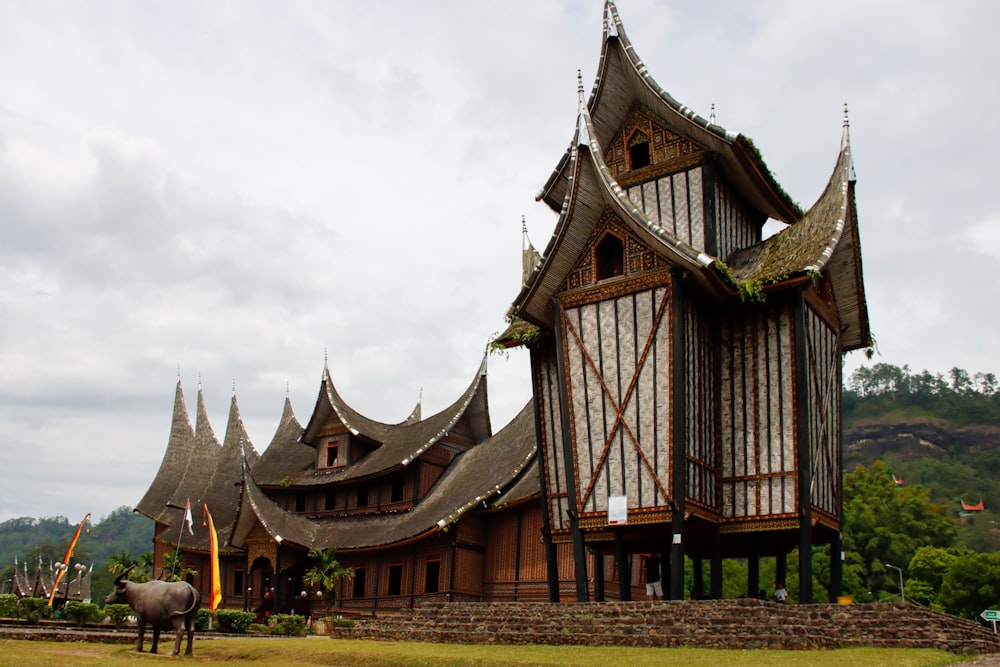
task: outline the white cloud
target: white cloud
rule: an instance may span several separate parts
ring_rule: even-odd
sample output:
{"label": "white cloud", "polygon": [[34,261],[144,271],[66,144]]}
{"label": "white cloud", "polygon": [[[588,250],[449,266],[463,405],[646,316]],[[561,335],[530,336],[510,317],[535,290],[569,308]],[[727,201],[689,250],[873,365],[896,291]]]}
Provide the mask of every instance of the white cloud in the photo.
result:
{"label": "white cloud", "polygon": [[[241,410],[258,450],[267,445],[277,424],[287,384],[299,419],[309,418],[326,353],[338,388],[361,411],[385,422],[405,418],[423,390],[425,415],[447,406],[464,390],[519,287],[521,214],[537,246],[545,247],[556,217],[533,198],[561,156],[574,130],[577,68],[589,90],[598,62],[602,7],[573,1],[417,4],[396,0],[384,2],[61,4],[46,2],[0,6],[0,61],[19,65],[0,69],[0,400],[0,448],[19,457],[0,474],[0,518],[107,512],[138,501],[155,472],[167,441],[174,382],[179,365],[192,414],[199,373],[213,425],[223,430],[234,378]],[[839,145],[843,102],[850,103],[865,272],[873,324],[884,358],[913,368],[997,370],[989,262],[967,259],[1000,253],[993,220],[992,167],[1000,135],[978,117],[1000,103],[993,81],[1000,48],[988,33],[1000,9],[974,2],[817,5],[785,2],[665,5],[647,0],[619,0],[628,35],[659,84],[705,117],[714,103],[720,124],[753,137],[778,179],[797,201],[809,206],[825,185]],[[526,354],[490,362],[489,392],[497,430],[530,396]]]}

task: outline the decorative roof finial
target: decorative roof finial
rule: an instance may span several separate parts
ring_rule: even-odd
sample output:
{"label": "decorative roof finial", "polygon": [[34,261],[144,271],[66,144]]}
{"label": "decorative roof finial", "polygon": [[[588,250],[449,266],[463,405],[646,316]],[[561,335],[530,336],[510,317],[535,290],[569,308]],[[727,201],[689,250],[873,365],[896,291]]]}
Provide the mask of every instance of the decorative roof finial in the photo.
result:
{"label": "decorative roof finial", "polygon": [[324,347],[324,366],[327,367],[328,365],[328,348]]}
{"label": "decorative roof finial", "polygon": [[844,102],[844,117],[843,124],[845,128],[849,127],[848,107],[848,103]]}
{"label": "decorative roof finial", "polygon": [[202,376],[199,370],[198,377],[198,387],[199,393],[202,389]]}
{"label": "decorative roof finial", "polygon": [[522,213],[522,232],[523,234],[527,234],[527,232],[525,216]]}
{"label": "decorative roof finial", "polygon": [[232,392],[235,397],[236,391],[236,381],[235,376],[232,380]]}
{"label": "decorative roof finial", "polygon": [[577,69],[578,83],[578,145],[590,146],[590,141],[589,131],[587,125],[587,117],[588,112],[584,94],[581,71]]}
{"label": "decorative roof finial", "polygon": [[179,381],[181,378],[181,368],[179,363],[177,366],[177,377]]}
{"label": "decorative roof finial", "polygon": [[713,103],[711,104],[710,113],[710,123],[714,125],[716,123],[715,104]]}
{"label": "decorative roof finial", "polygon": [[286,399],[290,397],[290,385],[289,381],[286,380]]}
{"label": "decorative roof finial", "polygon": [[614,17],[615,10],[614,12],[613,2],[608,1],[605,5],[605,19],[604,24],[605,32],[607,37],[617,37],[618,33],[617,26]]}

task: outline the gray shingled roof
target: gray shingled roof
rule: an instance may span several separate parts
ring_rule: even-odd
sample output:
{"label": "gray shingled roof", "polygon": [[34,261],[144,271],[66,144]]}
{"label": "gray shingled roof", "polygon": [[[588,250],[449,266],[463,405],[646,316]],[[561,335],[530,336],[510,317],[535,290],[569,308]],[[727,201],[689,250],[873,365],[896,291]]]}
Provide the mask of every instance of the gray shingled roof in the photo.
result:
{"label": "gray shingled roof", "polygon": [[578,124],[576,136],[577,145],[572,148],[571,165],[564,175],[567,185],[559,219],[552,237],[542,256],[542,261],[532,273],[514,303],[513,310],[518,317],[535,324],[549,326],[553,324],[552,299],[587,248],[593,233],[606,210],[610,210],[644,243],[674,264],[688,268],[694,277],[711,293],[722,293],[726,291],[714,271],[702,271],[715,260],[681,240],[644,214],[610,173],[599,147],[598,130],[583,99],[581,84]]}
{"label": "gray shingled roof", "polygon": [[165,453],[153,481],[143,497],[136,506],[136,511],[157,522],[168,523],[174,510],[168,508],[167,503],[172,499],[194,450],[194,432],[186,409],[180,378],[176,386],[173,414],[170,435]]}
{"label": "gray shingled roof", "polygon": [[462,418],[466,418],[472,431],[474,442],[480,442],[491,435],[486,392],[486,356],[471,383],[462,396],[449,407],[423,420],[389,424],[378,422],[362,415],[347,404],[335,388],[328,370],[324,371],[324,376],[316,407],[302,437],[307,444],[314,440],[316,432],[327,422],[331,412],[356,436],[376,445],[376,449],[355,464],[341,468],[318,470],[313,469],[299,476],[293,484],[297,486],[318,485],[363,478],[408,465],[424,451],[446,436],[449,430]]}
{"label": "gray shingled roof", "polygon": [[280,423],[274,434],[270,443],[258,461],[251,469],[256,483],[265,486],[278,486],[286,479],[294,479],[314,467],[316,462],[316,449],[300,441],[304,429],[294,415],[290,400],[286,395]]}
{"label": "gray shingled roof", "polygon": [[411,511],[316,520],[286,510],[270,500],[259,486],[249,478],[238,526],[233,538],[240,544],[252,527],[254,516],[273,538],[296,544],[308,549],[334,547],[339,550],[362,549],[401,543],[443,529],[477,506],[485,506],[493,498],[503,493],[512,481],[519,480],[535,459],[536,453],[533,411],[530,402],[504,429],[484,442],[459,455],[421,502]]}
{"label": "gray shingled roof", "polygon": [[[795,203],[782,191],[751,142],[743,136],[710,122],[676,100],[653,79],[628,38],[614,2],[608,0],[605,5],[605,19],[602,49],[596,79],[587,105],[598,137],[608,138],[614,136],[635,101],[654,111],[664,120],[668,129],[717,154],[722,171],[748,202],[772,218],[789,223],[795,222],[801,213]],[[572,166],[572,153],[579,139],[576,135],[537,197],[559,212],[567,194]],[[601,151],[607,147],[602,142]]]}

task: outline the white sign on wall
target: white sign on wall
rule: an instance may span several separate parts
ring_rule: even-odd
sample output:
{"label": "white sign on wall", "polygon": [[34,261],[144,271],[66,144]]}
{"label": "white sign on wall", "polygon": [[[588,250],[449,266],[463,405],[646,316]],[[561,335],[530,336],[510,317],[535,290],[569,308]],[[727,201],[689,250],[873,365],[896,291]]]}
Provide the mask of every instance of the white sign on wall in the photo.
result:
{"label": "white sign on wall", "polygon": [[622,525],[627,524],[627,498],[624,496],[610,496],[608,499],[608,521],[609,525]]}

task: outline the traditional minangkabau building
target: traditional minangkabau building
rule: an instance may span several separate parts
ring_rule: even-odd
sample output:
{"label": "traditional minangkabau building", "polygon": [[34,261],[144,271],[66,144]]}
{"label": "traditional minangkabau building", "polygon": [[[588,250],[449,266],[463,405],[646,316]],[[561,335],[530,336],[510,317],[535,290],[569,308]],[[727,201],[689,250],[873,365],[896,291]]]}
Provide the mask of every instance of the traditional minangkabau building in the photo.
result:
{"label": "traditional minangkabau building", "polygon": [[[306,426],[297,422],[287,395],[282,420],[265,452],[258,456],[245,431],[234,396],[222,445],[211,430],[199,388],[196,424],[192,429],[178,380],[170,439],[157,476],[136,510],[156,521],[155,562],[179,546],[200,590],[209,591],[208,531],[186,532],[185,504],[208,505],[219,533],[224,607],[269,612],[314,613],[327,605],[302,581],[313,549],[336,548],[340,562],[356,572],[338,591],[337,608],[364,612],[444,600],[631,599],[644,581],[640,558],[660,553],[670,598],[683,598],[685,556],[694,560],[694,597],[722,597],[722,558],[746,558],[749,595],[759,590],[759,558],[774,555],[783,580],[789,551],[799,548],[800,602],[812,601],[812,546],[829,543],[839,553],[841,519],[840,394],[843,352],[870,345],[854,196],[854,173],[846,118],[833,176],[814,206],[804,213],[778,186],[752,143],[683,107],[653,80],[628,40],[614,3],[607,1],[598,77],[588,100],[580,84],[578,121],[572,142],[538,197],[558,214],[554,235],[542,254],[526,246],[523,285],[510,313],[511,325],[493,344],[530,348],[533,398],[509,425],[493,434],[486,397],[485,360],[465,392],[449,407],[424,420],[420,404],[407,419],[393,425],[374,421],[346,405],[325,367],[317,400]],[[839,594],[840,559],[832,558],[830,595]],[[762,229],[770,218],[788,226],[765,240]],[[702,590],[702,563],[710,561],[709,591]]]}
{"label": "traditional minangkabau building", "polygon": [[[184,565],[199,572],[190,579],[205,593],[211,588],[208,529],[196,526],[191,536],[183,519],[188,501],[197,509],[207,504],[219,535],[223,606],[267,613],[296,611],[307,614],[327,608],[317,589],[302,583],[313,550],[336,547],[340,562],[354,571],[353,579],[343,581],[337,596],[339,609],[362,612],[413,605],[428,600],[547,599],[544,549],[538,538],[541,519],[532,414],[530,403],[501,431],[493,435],[486,400],[486,359],[467,389],[449,408],[423,419],[419,403],[409,417],[396,425],[378,422],[361,415],[344,401],[325,368],[315,408],[305,428],[298,422],[286,396],[282,420],[264,454],[258,457],[245,431],[234,395],[224,442],[220,446],[208,422],[200,388],[195,429],[191,427],[178,380],[170,441],[154,482],[136,509],[156,521],[155,562],[163,566],[163,555],[178,549],[184,554]],[[519,566],[514,550],[524,557]]]}
{"label": "traditional minangkabau building", "polygon": [[[596,81],[588,99],[580,84],[578,121],[573,140],[538,197],[560,215],[553,235],[512,306],[513,323],[501,343],[531,347],[534,401],[538,424],[547,547],[572,543],[577,599],[588,599],[587,552],[616,555],[619,568],[630,562],[626,555],[648,552],[664,554],[670,598],[683,596],[684,556],[694,558],[696,588],[700,586],[702,560],[711,562],[710,597],[721,597],[723,557],[747,558],[750,565],[748,594],[757,594],[759,556],[777,556],[779,578],[784,578],[785,554],[799,547],[800,601],[812,601],[811,553],[814,544],[830,544],[839,555],[841,519],[840,394],[843,352],[870,345],[854,196],[855,179],[846,116],[839,155],[827,187],[812,208],[803,213],[774,180],[753,143],[682,106],[652,79],[627,37],[613,2],[606,2],[603,46]],[[831,595],[839,593],[841,559],[832,558]],[[770,218],[788,226],[765,240],[761,231]]]}
{"label": "traditional minangkabau building", "polygon": [[[93,564],[86,566],[80,563],[65,566],[61,563],[50,563],[46,566],[38,556],[33,571],[29,574],[26,562],[18,563],[16,557],[11,583],[11,593],[19,597],[27,597],[52,598],[54,604],[69,601],[91,601],[91,579]],[[62,566],[68,571],[59,581],[55,596],[52,596],[58,570]]]}

